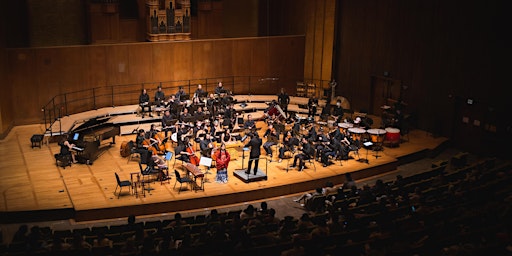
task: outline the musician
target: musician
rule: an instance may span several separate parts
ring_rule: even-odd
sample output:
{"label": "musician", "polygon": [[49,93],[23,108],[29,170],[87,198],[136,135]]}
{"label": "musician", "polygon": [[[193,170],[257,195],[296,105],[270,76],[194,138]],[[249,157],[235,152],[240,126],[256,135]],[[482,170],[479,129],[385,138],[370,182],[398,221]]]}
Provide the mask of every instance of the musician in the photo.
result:
{"label": "musician", "polygon": [[311,97],[308,101],[308,117],[312,117],[314,118],[316,114],[317,110],[318,103],[318,99]]}
{"label": "musician", "polygon": [[197,120],[204,120],[204,119],[206,115],[201,106],[198,106],[195,112],[194,111],[194,116],[196,119]]}
{"label": "musician", "polygon": [[225,143],[221,143],[220,149],[216,151],[215,154],[217,172],[215,180],[219,183],[227,183],[228,181],[228,175],[227,170],[230,160],[230,155],[228,151],[227,152]]}
{"label": "musician", "polygon": [[222,94],[226,92],[224,88],[223,89],[223,85],[222,82],[219,82],[217,87],[215,89],[215,94],[219,96]]}
{"label": "musician", "polygon": [[325,146],[329,141],[328,135],[323,132],[324,130],[322,126],[319,130],[319,131],[314,140],[315,143],[314,146],[317,158],[320,158],[321,154],[321,152]]}
{"label": "musician", "polygon": [[206,133],[205,137],[199,142],[200,147],[201,155],[206,157],[210,157],[212,156],[213,144],[212,145],[213,141],[211,134],[207,133]]}
{"label": "musician", "polygon": [[273,126],[274,125],[270,124],[265,132],[263,137],[267,139],[267,140],[263,145],[263,147],[266,152],[267,156],[269,156],[270,160],[269,159],[270,163],[272,160],[272,151],[271,146],[276,145],[277,145],[279,138],[279,134]]}
{"label": "musician", "polygon": [[252,164],[254,161],[254,165],[253,174],[256,175],[258,170],[259,158],[261,154],[262,139],[258,136],[257,132],[253,132],[248,135],[251,137],[250,141],[243,147],[250,147],[250,157],[248,163],[248,168],[246,172],[246,174],[250,174]]}
{"label": "musician", "polygon": [[200,84],[199,83],[193,97],[193,103],[197,103],[196,104],[202,103],[203,98],[206,93],[202,88],[202,85]]}
{"label": "musician", "polygon": [[215,105],[216,101],[215,96],[213,93],[211,93],[208,98],[206,104],[206,108],[207,106],[208,111],[212,117],[215,115],[216,111]]}
{"label": "musician", "polygon": [[142,89],[141,93],[139,97],[139,104],[142,110],[142,118],[146,117],[145,116],[145,112],[146,107],[148,109],[147,112],[149,113],[149,117],[152,117],[151,110],[150,99],[146,89]]}
{"label": "musician", "polygon": [[233,119],[235,111],[233,108],[233,104],[228,104],[224,112],[223,118],[224,118],[223,122],[223,126],[225,127],[227,126],[230,128],[234,127],[233,126]]}
{"label": "musician", "polygon": [[332,108],[330,103],[328,101],[325,106],[322,109],[321,116],[320,114],[320,119],[324,121],[327,121],[328,119],[332,114]]}
{"label": "musician", "polygon": [[178,145],[183,144],[185,143],[184,139],[189,133],[189,128],[185,123],[181,123],[177,131],[177,143]]}
{"label": "musician", "polygon": [[157,91],[155,93],[154,99],[158,107],[164,105],[165,98],[165,94],[162,90],[162,88],[160,84],[157,88]]}
{"label": "musician", "polygon": [[176,98],[176,95],[174,94],[172,94],[169,98],[167,102],[166,103],[166,107],[168,107],[171,112],[171,115],[174,117],[178,116],[179,102]]}
{"label": "musician", "polygon": [[[314,124],[312,124],[306,136],[305,137],[307,140],[314,141],[317,139],[317,132]],[[305,127],[304,129],[306,129]]]}
{"label": "musician", "polygon": [[302,152],[296,155],[295,155],[293,163],[290,167],[295,168],[297,165],[297,161],[299,161],[299,172],[303,171],[305,167],[305,160],[308,160],[314,157],[315,152],[313,147],[308,140],[304,137],[303,137],[301,142],[302,144],[301,151]]}
{"label": "musician", "polygon": [[152,154],[151,160],[152,160],[148,165],[154,170],[158,172],[158,176],[157,180],[160,181],[169,179],[169,178],[166,171],[165,173],[164,170],[168,170],[168,166],[164,159],[163,159],[159,156],[156,154]]}
{"label": "musician", "polygon": [[250,114],[248,114],[247,119],[244,123],[244,129],[252,130],[255,129],[255,123],[253,119],[252,121],[252,115]]}
{"label": "musician", "polygon": [[234,138],[236,137],[231,134],[231,130],[229,129],[225,129],[225,131],[226,132],[222,133],[221,138],[221,143],[231,142],[237,140]]}
{"label": "musician", "polygon": [[188,137],[186,137],[183,139],[183,143],[180,145],[176,146],[175,151],[176,156],[178,160],[181,160],[187,163],[192,163],[191,159],[193,158],[197,158],[191,149],[192,145]]}
{"label": "musician", "polygon": [[184,107],[186,108],[183,108],[183,112],[180,114],[180,118],[179,118],[181,122],[185,122],[188,118],[192,117],[192,116],[189,112],[188,108]]}
{"label": "musician", "polygon": [[151,124],[150,129],[146,134],[146,139],[150,139],[155,137],[155,135],[159,132],[156,128],[155,124]]}
{"label": "musician", "polygon": [[279,158],[278,162],[281,163],[284,156],[285,152],[289,151],[294,152],[295,150],[295,146],[298,146],[299,142],[297,138],[293,136],[292,131],[288,131],[285,135],[282,140],[282,146],[283,147],[279,148]]}
{"label": "musician", "polygon": [[340,123],[343,119],[344,111],[343,107],[341,105],[341,100],[337,100],[336,105],[333,110],[332,113],[332,114],[336,119],[336,123]]}
{"label": "musician", "polygon": [[173,128],[172,123],[173,118],[171,115],[169,110],[165,110],[164,114],[162,117],[162,129],[164,132],[166,139],[168,136],[168,131],[172,129]]}
{"label": "musician", "polygon": [[148,148],[149,148],[149,144],[145,143],[146,139],[145,130],[140,128],[136,137],[135,144],[136,145],[135,152],[136,152],[140,154],[141,163],[145,164],[147,160],[150,155]]}
{"label": "musician", "polygon": [[70,155],[73,163],[77,163],[75,156],[76,153],[73,148],[77,146],[69,141],[69,136],[67,133],[63,138],[61,142],[59,144],[61,148],[60,149],[60,155],[63,156]]}
{"label": "musician", "polygon": [[338,151],[340,150],[341,146],[340,142],[336,139],[334,138],[330,138],[324,145],[324,146],[320,153],[320,159],[323,165],[323,167],[327,167],[330,164],[329,157],[334,157],[336,156]]}
{"label": "musician", "polygon": [[287,118],[288,115],[288,104],[290,103],[290,99],[289,95],[285,92],[284,88],[281,88],[280,92],[278,95],[278,103],[285,114]]}
{"label": "musician", "polygon": [[178,92],[176,92],[175,96],[178,101],[178,102],[182,102],[186,100],[184,96],[186,95],[186,94],[182,86],[180,86],[178,90]]}

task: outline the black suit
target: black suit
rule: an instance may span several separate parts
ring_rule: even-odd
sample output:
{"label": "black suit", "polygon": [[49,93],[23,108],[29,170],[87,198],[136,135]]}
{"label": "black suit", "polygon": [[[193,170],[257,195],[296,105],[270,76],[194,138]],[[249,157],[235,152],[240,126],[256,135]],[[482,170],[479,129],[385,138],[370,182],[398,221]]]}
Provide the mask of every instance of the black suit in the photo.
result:
{"label": "black suit", "polygon": [[262,139],[257,136],[255,136],[251,138],[251,140],[244,146],[246,147],[250,147],[250,156],[248,164],[248,168],[246,172],[246,173],[250,173],[252,162],[255,161],[254,169],[253,172],[255,176],[258,170],[259,158],[261,154]]}

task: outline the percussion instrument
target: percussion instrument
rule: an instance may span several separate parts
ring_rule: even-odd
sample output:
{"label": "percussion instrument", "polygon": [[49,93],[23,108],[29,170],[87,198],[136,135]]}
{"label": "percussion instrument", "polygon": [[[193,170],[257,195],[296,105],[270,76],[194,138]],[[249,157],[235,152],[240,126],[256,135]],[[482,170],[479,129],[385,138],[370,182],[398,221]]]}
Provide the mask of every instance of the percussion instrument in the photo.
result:
{"label": "percussion instrument", "polygon": [[371,142],[375,143],[379,143],[383,142],[383,137],[386,133],[386,130],[382,129],[368,129],[367,131],[370,135]]}
{"label": "percussion instrument", "polygon": [[282,119],[284,119],[286,116],[284,112],[279,105],[273,105],[267,112],[267,114],[270,116],[277,116],[277,118]]}
{"label": "percussion instrument", "polygon": [[348,129],[353,127],[353,124],[351,123],[344,122],[342,123],[338,123],[338,125],[342,131],[346,131]]}
{"label": "percussion instrument", "polygon": [[385,141],[389,146],[393,146],[395,147],[399,145],[400,141],[400,130],[397,128],[387,127],[389,128],[385,128],[386,133],[385,137]]}
{"label": "percussion instrument", "polygon": [[177,137],[177,133],[173,133],[171,136],[171,139],[172,141],[177,143],[178,142]]}
{"label": "percussion instrument", "polygon": [[361,136],[366,133],[366,130],[362,128],[354,127],[350,127],[352,128],[348,128],[348,130],[352,135],[353,140],[361,140]]}
{"label": "percussion instrument", "polygon": [[323,126],[327,125],[327,122],[322,121],[318,121],[317,124],[321,126]]}

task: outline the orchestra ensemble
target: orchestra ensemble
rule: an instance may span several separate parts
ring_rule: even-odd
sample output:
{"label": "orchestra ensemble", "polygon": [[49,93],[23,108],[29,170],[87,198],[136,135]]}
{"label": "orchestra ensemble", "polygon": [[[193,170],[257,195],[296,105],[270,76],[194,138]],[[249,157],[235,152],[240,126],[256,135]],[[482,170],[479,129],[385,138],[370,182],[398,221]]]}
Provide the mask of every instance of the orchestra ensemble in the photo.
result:
{"label": "orchestra ensemble", "polygon": [[[227,171],[228,162],[237,158],[226,149],[233,145],[251,151],[248,161],[249,168],[246,173],[250,173],[254,161],[254,175],[256,175],[261,152],[265,152],[267,160],[272,163],[274,156],[280,164],[284,158],[293,163],[289,167],[303,171],[307,161],[320,161],[324,167],[331,164],[334,159],[349,159],[349,152],[358,150],[368,138],[357,129],[366,131],[371,128],[374,120],[365,116],[359,116],[353,119],[345,111],[339,101],[332,105],[328,102],[317,117],[318,99],[310,98],[307,105],[308,117],[301,117],[297,114],[288,113],[290,98],[283,89],[264,111],[264,121],[267,125],[261,137],[251,114],[246,115],[235,111],[234,105],[239,103],[233,98],[233,94],[224,88],[220,81],[212,93],[205,92],[200,84],[191,96],[185,93],[182,87],[174,94],[167,96],[159,85],[152,101],[144,88],[139,98],[143,118],[147,113],[150,117],[155,111],[161,118],[161,126],[158,130],[154,123],[149,130],[138,130],[135,145],[135,151],[141,154],[141,161],[150,164],[167,152],[172,152],[176,158],[186,163],[199,166],[200,157],[216,158],[223,157],[219,167]],[[391,117],[386,116],[385,122],[394,122]],[[221,181],[225,184],[226,178],[222,177]]]}

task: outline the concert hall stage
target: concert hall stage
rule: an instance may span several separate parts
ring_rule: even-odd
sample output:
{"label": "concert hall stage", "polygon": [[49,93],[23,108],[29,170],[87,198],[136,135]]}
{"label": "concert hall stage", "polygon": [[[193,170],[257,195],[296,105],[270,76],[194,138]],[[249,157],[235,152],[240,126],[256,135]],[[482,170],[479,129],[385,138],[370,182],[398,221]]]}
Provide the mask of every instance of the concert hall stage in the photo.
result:
{"label": "concert hall stage", "polygon": [[228,169],[229,180],[227,184],[215,183],[216,170],[212,168],[206,177],[209,182],[204,183],[204,190],[183,190],[178,193],[179,183],[175,186],[174,168],[185,174],[179,160],[175,162],[174,157],[169,161],[171,178],[168,183],[155,182],[150,184],[152,190],[146,192],[145,196],[132,195],[125,186],[119,198],[114,193],[117,184],[114,173],[118,173],[122,180],[130,180],[131,173],[140,173],[137,161],[128,161],[120,155],[120,146],[123,141],[134,140],[135,134],[117,136],[116,143],[109,148],[91,165],[74,164],[64,169],[56,166],[53,155],[59,152],[59,146],[55,143],[32,148],[30,142],[31,136],[35,133],[44,133],[44,125],[16,126],[1,143],[0,165],[0,181],[2,192],[0,214],[3,222],[24,222],[48,220],[69,219],[84,221],[123,217],[133,214],[137,216],[206,208],[274,197],[312,190],[328,181],[338,184],[344,182],[345,173],[350,172],[355,180],[391,172],[402,164],[429,156],[442,149],[448,142],[447,138],[435,137],[422,130],[412,130],[406,139],[396,147],[390,148],[386,147],[375,156],[375,152],[361,149],[359,153],[361,157],[369,159],[368,163],[361,162],[356,159],[337,161],[325,168],[317,161],[314,166],[307,164],[308,168],[301,172],[291,168],[287,172],[287,166],[292,163],[285,159],[279,164],[275,156],[272,162],[261,160],[259,168],[267,172],[267,179],[246,183],[232,174],[242,166],[242,148],[235,149],[240,155],[233,157]]}

